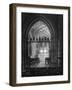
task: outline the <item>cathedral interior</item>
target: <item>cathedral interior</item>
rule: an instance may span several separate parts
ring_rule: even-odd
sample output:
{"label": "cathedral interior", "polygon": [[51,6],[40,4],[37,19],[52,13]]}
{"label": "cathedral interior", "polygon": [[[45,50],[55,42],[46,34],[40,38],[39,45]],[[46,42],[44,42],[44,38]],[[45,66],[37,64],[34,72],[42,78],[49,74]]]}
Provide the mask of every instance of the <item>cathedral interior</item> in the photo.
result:
{"label": "cathedral interior", "polygon": [[63,75],[63,17],[62,15],[58,15],[44,14],[26,13],[22,13],[22,77],[31,76],[37,76],[54,75]]}

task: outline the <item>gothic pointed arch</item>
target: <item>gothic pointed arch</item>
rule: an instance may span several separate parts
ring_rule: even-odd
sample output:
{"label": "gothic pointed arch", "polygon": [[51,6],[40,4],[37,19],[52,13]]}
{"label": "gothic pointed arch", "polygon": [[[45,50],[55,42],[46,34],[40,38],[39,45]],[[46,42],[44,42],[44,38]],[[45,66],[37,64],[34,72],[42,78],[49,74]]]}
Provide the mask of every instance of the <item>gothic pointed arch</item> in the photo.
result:
{"label": "gothic pointed arch", "polygon": [[[52,24],[51,25],[50,21],[45,21],[47,20],[43,17],[39,17],[41,18],[37,18],[32,21],[32,24],[31,22],[27,30],[26,35],[26,42],[29,44],[26,44],[26,47],[28,47],[28,51],[27,49],[28,53],[27,51],[29,58],[40,58],[38,57],[40,45],[41,43],[40,44],[41,41],[45,43],[46,44],[47,42],[47,47],[49,47],[45,49],[50,49],[48,51],[48,55],[47,53],[48,57],[46,57],[51,59],[51,62],[54,61],[55,55],[54,56],[55,44],[55,34]],[[36,49],[37,46],[38,49]]]}

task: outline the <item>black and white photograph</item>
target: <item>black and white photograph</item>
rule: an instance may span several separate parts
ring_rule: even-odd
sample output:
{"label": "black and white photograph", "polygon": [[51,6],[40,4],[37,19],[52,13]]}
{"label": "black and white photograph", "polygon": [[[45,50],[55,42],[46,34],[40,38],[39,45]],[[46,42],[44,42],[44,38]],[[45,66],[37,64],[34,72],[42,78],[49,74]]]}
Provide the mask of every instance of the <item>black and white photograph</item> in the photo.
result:
{"label": "black and white photograph", "polygon": [[[32,85],[38,85],[49,84],[68,83],[70,82],[70,7],[60,6],[39,5],[28,4],[11,4],[10,7],[10,85],[15,86],[25,85],[23,86]],[[14,17],[11,17],[12,16]]]}
{"label": "black and white photograph", "polygon": [[55,14],[44,14],[38,13],[40,14],[36,13],[21,13],[22,28],[21,35],[22,33],[21,37],[22,49],[21,47],[22,55],[22,77],[31,76],[43,76],[48,75],[46,76],[57,75],[63,75],[63,15]]}

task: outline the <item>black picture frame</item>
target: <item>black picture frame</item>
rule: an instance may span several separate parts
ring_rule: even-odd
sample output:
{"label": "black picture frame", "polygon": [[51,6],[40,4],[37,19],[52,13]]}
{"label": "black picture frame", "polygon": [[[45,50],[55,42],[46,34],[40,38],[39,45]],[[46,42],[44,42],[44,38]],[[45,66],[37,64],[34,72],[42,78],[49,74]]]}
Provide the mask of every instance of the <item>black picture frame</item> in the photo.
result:
{"label": "black picture frame", "polygon": [[[26,4],[22,4],[12,3],[14,4],[10,4],[9,8],[10,6],[10,65],[9,63],[10,67],[10,73],[9,84],[12,86],[23,86],[38,85],[53,84],[68,83],[70,83],[70,7],[64,6],[58,6],[42,5]],[[48,81],[29,82],[25,83],[26,82],[22,83],[24,82],[17,83],[17,58],[18,60],[17,55],[17,43],[18,45],[17,40],[17,8],[27,8],[25,7],[30,8],[36,9],[35,8],[43,10],[42,9],[46,10],[44,9],[62,10],[67,11],[68,17],[67,16],[68,20],[68,23],[67,21],[68,29],[67,27],[68,33],[67,32],[68,37],[68,41],[67,39],[68,45],[68,49],[67,56],[68,54],[67,63],[68,61],[67,66],[67,70],[68,68],[67,74],[68,78],[67,76],[67,80],[61,80],[63,81],[59,80],[55,81],[54,80]],[[22,61],[21,68],[23,71],[23,67],[27,69],[24,69],[27,71],[27,70],[29,71],[30,70],[34,70],[35,72],[31,73],[32,72],[24,73],[24,75],[21,71],[22,75],[22,79],[24,77],[28,78],[31,77],[36,78],[34,77],[45,76],[49,76],[52,75],[50,76],[55,75],[55,76],[59,75],[63,75],[64,71],[63,73],[63,64],[64,66],[63,62],[64,64],[63,60],[61,63],[62,67],[61,65],[62,70],[61,68],[59,73],[59,71],[56,71],[56,73],[49,72],[51,73],[48,74],[50,75],[46,74],[48,75],[44,74],[38,72],[42,71],[41,72],[44,70],[42,69],[41,68],[40,71],[38,71],[39,67],[38,69],[34,68],[36,69],[29,69],[29,68],[30,67],[26,68],[25,63],[26,64],[29,62],[27,61],[31,59],[28,57],[26,57],[26,54],[29,53],[25,51],[28,51],[28,47],[26,47],[28,44],[28,42],[26,42],[26,39],[29,39],[26,37],[24,37],[26,33],[25,31],[25,34],[23,30],[25,30],[25,28],[27,32],[27,25],[30,23],[31,19],[33,21],[33,18],[34,18],[34,22],[33,22],[32,23],[33,26],[33,23],[37,21],[41,19],[44,20],[44,18],[48,18],[46,19],[50,18],[48,19],[53,21],[51,22],[54,22],[56,26],[60,27],[61,30],[57,33],[54,35],[57,35],[56,39],[58,36],[57,34],[60,33],[59,35],[62,40],[60,45],[64,45],[62,44],[64,43],[63,38],[65,37],[61,36],[63,33],[64,27],[63,29],[64,21],[63,22],[64,18],[61,13],[60,15],[56,13],[56,15],[48,13],[48,11],[46,14],[42,13],[25,12],[21,12],[21,35],[22,35],[20,39],[22,40],[21,42],[23,42],[23,39],[24,41],[25,39],[24,43],[22,43],[21,50],[22,50],[21,55],[21,56],[23,60]],[[59,58],[63,59],[64,52],[63,51],[63,46],[62,46],[61,51],[62,49],[62,56]],[[31,23],[28,28],[29,31],[31,27]],[[39,73],[39,74],[37,74],[36,75],[36,70],[37,70],[38,73]],[[58,44],[54,44],[57,45],[54,47],[57,47]],[[58,55],[58,51],[57,54],[56,54],[53,56]],[[59,28],[55,27],[56,30]],[[27,60],[23,62],[24,59]],[[52,69],[48,70],[50,71],[51,70],[52,72]],[[23,54],[24,56],[25,58],[23,58]],[[35,17],[36,17],[38,18],[35,19]],[[26,45],[24,48],[25,43]],[[58,50],[58,48],[55,48],[56,49]],[[49,41],[48,39],[47,43]],[[25,21],[26,18],[26,23]],[[45,68],[44,71],[46,70]],[[25,64],[23,64],[24,62]],[[51,55],[52,57],[52,54]],[[57,73],[58,72],[58,74]]]}

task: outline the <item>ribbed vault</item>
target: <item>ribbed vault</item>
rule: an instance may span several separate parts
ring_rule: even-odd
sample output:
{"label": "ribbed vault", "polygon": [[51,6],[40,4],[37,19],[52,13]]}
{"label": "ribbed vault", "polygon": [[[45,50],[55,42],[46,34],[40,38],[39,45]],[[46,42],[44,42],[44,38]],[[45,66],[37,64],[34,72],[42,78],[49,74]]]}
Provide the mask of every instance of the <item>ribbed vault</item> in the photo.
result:
{"label": "ribbed vault", "polygon": [[29,32],[29,34],[28,38],[38,38],[36,39],[40,38],[44,38],[45,37],[50,39],[48,40],[51,40],[51,36],[50,31],[46,24],[42,21],[38,20],[40,21],[38,21],[35,23],[34,23]]}

